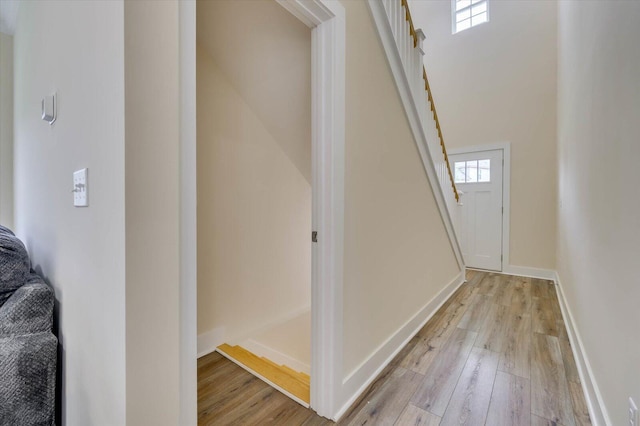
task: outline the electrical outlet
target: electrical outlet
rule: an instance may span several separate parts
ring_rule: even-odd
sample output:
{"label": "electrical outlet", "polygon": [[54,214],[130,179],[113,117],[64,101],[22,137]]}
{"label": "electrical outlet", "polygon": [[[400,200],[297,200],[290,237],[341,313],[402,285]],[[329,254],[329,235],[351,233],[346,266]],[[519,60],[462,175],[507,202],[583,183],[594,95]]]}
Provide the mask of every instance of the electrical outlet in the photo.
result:
{"label": "electrical outlet", "polygon": [[629,398],[629,426],[639,426],[638,409],[632,398]]}

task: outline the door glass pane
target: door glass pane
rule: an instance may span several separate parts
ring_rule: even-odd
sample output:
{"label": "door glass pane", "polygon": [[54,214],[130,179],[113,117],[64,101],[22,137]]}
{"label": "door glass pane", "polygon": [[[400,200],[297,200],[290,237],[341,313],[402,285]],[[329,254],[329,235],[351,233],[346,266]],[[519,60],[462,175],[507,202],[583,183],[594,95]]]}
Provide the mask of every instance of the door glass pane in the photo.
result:
{"label": "door glass pane", "polygon": [[454,165],[454,179],[455,183],[465,183],[465,166],[466,162],[455,162]]}
{"label": "door glass pane", "polygon": [[473,183],[477,182],[477,174],[478,176],[477,169],[478,163],[475,159],[474,161],[467,161],[466,164],[466,182],[469,183]]}
{"label": "door glass pane", "polygon": [[478,163],[478,182],[489,182],[491,181],[490,174],[490,159],[485,159],[487,160],[479,160]]}

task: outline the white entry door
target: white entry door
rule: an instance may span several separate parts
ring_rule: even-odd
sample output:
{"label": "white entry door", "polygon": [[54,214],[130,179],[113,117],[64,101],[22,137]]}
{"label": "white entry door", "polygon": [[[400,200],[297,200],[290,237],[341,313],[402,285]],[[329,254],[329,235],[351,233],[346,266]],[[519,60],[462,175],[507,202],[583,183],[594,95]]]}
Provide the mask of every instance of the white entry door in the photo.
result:
{"label": "white entry door", "polygon": [[450,155],[451,166],[454,173],[454,178],[457,189],[462,193],[455,217],[455,226],[465,263],[469,267],[498,271],[502,271],[502,231],[503,209],[503,150],[491,150]]}

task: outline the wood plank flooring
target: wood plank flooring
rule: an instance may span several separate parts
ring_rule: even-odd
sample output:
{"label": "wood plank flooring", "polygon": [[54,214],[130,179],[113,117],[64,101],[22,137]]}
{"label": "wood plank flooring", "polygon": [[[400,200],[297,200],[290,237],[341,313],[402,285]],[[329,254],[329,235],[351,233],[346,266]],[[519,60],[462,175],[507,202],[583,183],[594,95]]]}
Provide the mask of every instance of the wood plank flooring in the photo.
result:
{"label": "wood plank flooring", "polygon": [[[467,280],[383,371],[341,419],[339,425],[485,425],[489,426],[542,425],[570,426],[591,424],[553,283],[547,281],[469,270]],[[198,408],[200,425],[327,425],[333,423],[298,404],[218,354],[214,353],[198,359]]]}

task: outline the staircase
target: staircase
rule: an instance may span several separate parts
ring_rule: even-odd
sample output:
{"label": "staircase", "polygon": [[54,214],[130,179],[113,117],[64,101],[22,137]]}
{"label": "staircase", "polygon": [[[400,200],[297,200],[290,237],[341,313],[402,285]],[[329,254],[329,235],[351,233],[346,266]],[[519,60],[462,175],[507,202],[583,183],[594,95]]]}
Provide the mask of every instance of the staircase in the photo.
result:
{"label": "staircase", "polygon": [[392,72],[427,174],[458,263],[460,267],[464,266],[460,247],[454,230],[452,216],[456,211],[455,207],[459,201],[459,194],[455,185],[445,146],[442,128],[438,116],[433,95],[423,63],[424,49],[423,51],[424,33],[419,29],[415,29],[407,0],[368,0],[369,5]]}
{"label": "staircase", "polygon": [[231,346],[227,344],[223,344],[217,347],[218,352],[238,365],[303,405],[309,408],[310,398],[310,376],[304,373],[296,371],[284,365],[279,365],[263,357],[259,357],[240,346]]}

